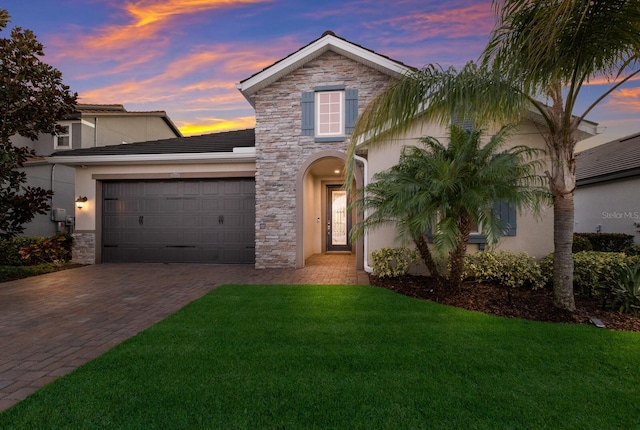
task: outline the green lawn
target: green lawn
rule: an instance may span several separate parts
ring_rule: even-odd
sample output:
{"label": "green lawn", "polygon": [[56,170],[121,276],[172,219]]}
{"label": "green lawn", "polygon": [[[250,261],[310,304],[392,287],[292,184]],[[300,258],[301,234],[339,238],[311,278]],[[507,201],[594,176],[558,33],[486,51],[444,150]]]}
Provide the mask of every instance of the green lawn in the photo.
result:
{"label": "green lawn", "polygon": [[336,429],[461,428],[564,428],[577,429],[638,428],[640,422],[640,333],[609,332],[588,326],[557,325],[493,317],[412,299],[375,287],[330,286],[227,286],[220,287],[177,313],[0,414],[0,428],[238,428]]}

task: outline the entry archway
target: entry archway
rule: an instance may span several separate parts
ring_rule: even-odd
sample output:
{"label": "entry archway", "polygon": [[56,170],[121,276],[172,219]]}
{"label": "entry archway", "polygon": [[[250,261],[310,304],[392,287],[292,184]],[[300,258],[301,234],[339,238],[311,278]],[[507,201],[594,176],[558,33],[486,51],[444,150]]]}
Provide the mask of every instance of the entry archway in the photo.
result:
{"label": "entry archway", "polygon": [[[330,235],[330,229],[327,225],[329,205],[327,205],[332,187],[344,185],[344,168],[347,155],[339,151],[328,150],[316,153],[309,157],[302,165],[297,175],[296,186],[296,268],[304,267],[306,258],[314,254],[327,252],[327,239]],[[356,268],[361,269],[363,265],[363,241],[359,239],[348,248],[356,254]],[[356,169],[355,176],[355,184],[357,188],[362,187],[363,177],[361,169]],[[349,221],[357,221],[361,219],[361,214],[355,212]]]}

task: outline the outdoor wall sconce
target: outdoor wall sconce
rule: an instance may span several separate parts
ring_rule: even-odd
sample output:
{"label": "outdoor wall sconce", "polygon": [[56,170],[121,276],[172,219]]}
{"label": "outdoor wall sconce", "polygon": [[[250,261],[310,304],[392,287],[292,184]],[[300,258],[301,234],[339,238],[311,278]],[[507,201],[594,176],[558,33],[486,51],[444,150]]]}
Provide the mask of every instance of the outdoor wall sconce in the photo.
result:
{"label": "outdoor wall sconce", "polygon": [[75,202],[78,209],[82,209],[84,207],[84,203],[88,201],[87,197],[85,197],[79,196],[76,200]]}

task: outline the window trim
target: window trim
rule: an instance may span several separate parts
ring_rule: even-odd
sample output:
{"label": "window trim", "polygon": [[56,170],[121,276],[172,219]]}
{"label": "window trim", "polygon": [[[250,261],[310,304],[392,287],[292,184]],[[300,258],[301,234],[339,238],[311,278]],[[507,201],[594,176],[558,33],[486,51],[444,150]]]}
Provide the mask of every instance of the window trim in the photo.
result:
{"label": "window trim", "polygon": [[[337,137],[345,137],[345,91],[338,89],[330,91],[329,90],[319,91],[315,91],[315,125],[315,137],[320,139],[327,138],[335,139]],[[321,115],[320,103],[321,105],[320,97],[327,95],[332,95],[336,94],[340,96],[338,117],[339,119],[339,132],[328,132],[320,133],[321,125],[320,117]],[[335,112],[330,112],[331,116],[337,113]],[[327,124],[334,124],[330,122]]]}
{"label": "window trim", "polygon": [[[57,125],[67,128],[68,132],[64,134],[62,134],[55,132],[53,138],[54,150],[59,150],[57,149],[63,150],[72,149],[72,122],[62,122]],[[58,139],[62,137],[68,137],[68,145],[60,145]]]}

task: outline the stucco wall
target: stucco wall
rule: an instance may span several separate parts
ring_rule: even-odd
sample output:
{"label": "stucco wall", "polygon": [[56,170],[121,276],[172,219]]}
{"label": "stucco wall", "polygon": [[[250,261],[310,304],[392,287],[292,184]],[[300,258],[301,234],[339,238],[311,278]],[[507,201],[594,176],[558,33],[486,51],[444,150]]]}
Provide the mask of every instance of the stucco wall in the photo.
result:
{"label": "stucco wall", "polygon": [[295,267],[298,242],[296,235],[296,176],[302,164],[314,153],[327,150],[345,151],[347,142],[316,143],[313,136],[301,136],[301,98],[303,92],[313,91],[315,86],[332,85],[344,85],[348,88],[358,88],[359,111],[384,87],[388,80],[386,75],[329,51],[283,78],[258,92],[255,97],[256,129],[256,267]]}
{"label": "stucco wall", "polygon": [[[50,203],[53,209],[58,208],[65,209],[67,215],[73,216],[75,207],[74,186],[74,177],[75,173],[73,168],[61,165],[41,164],[36,165],[29,165],[21,170],[26,172],[29,186],[41,187],[48,190],[50,189],[54,191],[54,195]],[[25,224],[25,230],[24,235],[29,236],[52,236],[57,230],[57,224],[52,220],[50,211],[43,215],[37,214],[32,222]]]}
{"label": "stucco wall", "polygon": [[[537,258],[541,258],[553,250],[553,211],[551,207],[545,207],[539,217],[527,212],[519,213],[517,219],[517,236],[502,237],[494,249],[516,252],[525,252]],[[416,144],[419,137],[424,136],[432,136],[443,142],[447,142],[447,129],[435,124],[416,124],[405,136],[392,142],[369,149],[369,173],[368,181],[371,181],[374,174],[382,170],[387,169],[398,162],[401,148],[405,145]],[[535,125],[528,121],[524,121],[508,141],[507,147],[519,145],[526,145],[541,149],[545,147],[544,139]],[[368,253],[380,248],[400,246],[393,227],[386,226],[369,233],[369,246]],[[474,252],[478,251],[478,245],[471,244],[467,247],[469,252]],[[541,173],[546,169],[542,167]]]}
{"label": "stucco wall", "polygon": [[633,235],[635,243],[640,243],[640,227],[636,227],[635,223],[640,223],[640,198],[639,200],[640,177],[637,177],[578,187],[574,194],[575,210],[575,232],[595,232],[599,230],[604,233],[621,233]]}
{"label": "stucco wall", "polygon": [[304,224],[304,235],[306,239],[304,242],[304,259],[321,252],[322,219],[321,198],[321,181],[309,173],[305,178],[304,183],[304,212],[305,216],[302,221]]}

